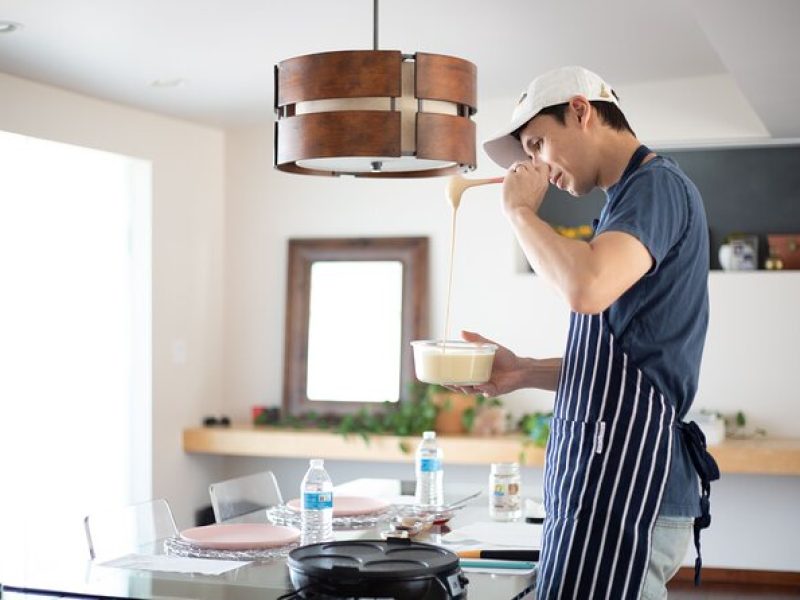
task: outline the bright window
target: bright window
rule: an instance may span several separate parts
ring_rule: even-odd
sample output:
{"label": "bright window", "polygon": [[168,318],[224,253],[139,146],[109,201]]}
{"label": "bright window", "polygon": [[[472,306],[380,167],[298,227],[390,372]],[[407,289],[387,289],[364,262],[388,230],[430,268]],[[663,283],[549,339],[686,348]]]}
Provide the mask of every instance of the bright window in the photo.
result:
{"label": "bright window", "polygon": [[150,166],[146,161],[0,131],[0,532],[0,566],[31,569],[33,558],[54,552],[53,542],[70,546],[64,550],[87,553],[82,520],[87,513],[149,498],[151,477],[150,316]]}

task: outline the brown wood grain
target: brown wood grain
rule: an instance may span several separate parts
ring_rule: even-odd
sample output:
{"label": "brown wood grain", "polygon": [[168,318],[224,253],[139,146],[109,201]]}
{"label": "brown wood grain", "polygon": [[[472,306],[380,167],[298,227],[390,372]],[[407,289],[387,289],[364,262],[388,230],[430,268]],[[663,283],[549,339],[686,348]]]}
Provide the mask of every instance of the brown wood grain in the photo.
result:
{"label": "brown wood grain", "polygon": [[400,97],[402,53],[398,51],[388,50],[354,50],[321,53],[301,56],[288,59],[278,63],[276,71],[277,93],[276,108],[304,101],[338,98],[375,97]]}
{"label": "brown wood grain", "polygon": [[[702,580],[703,584],[723,583],[728,584],[788,586],[797,586],[800,593],[800,573],[791,571],[778,571],[756,570],[703,567],[702,572]],[[694,568],[682,566],[670,582],[694,582]],[[699,589],[703,589],[703,585]]]}
{"label": "brown wood grain", "polygon": [[278,167],[300,160],[314,158],[329,158],[339,156],[376,156],[399,157],[401,153],[400,140],[401,117],[399,112],[363,111],[336,111],[300,115],[280,120],[276,125],[276,162]]}
{"label": "brown wood grain", "polygon": [[469,107],[468,114],[474,114],[477,109],[477,67],[469,61],[455,57],[444,55],[416,52],[415,57],[415,96],[419,98],[453,102]]}
{"label": "brown wood grain", "polygon": [[[265,426],[236,426],[228,428],[194,428],[183,430],[183,448],[188,452],[242,456],[295,457],[307,458],[310,448],[314,449],[315,455],[329,459],[356,460],[371,462],[406,462],[413,456],[403,452],[399,445],[404,441],[413,449],[418,439],[387,435],[371,435],[368,442],[355,434],[346,438],[339,434],[307,429],[300,430]],[[447,457],[448,464],[490,464],[496,462],[517,462],[520,458],[520,453],[524,453],[526,465],[542,465],[544,458],[544,448],[524,444],[524,438],[514,434],[488,437],[469,435],[457,435],[437,436],[437,440]]]}
{"label": "brown wood grain", "polygon": [[709,450],[716,460],[720,469],[725,472],[748,474],[800,475],[800,443],[791,439],[727,439],[722,444],[715,446],[710,446]]}
{"label": "brown wood grain", "polygon": [[471,169],[476,166],[475,134],[475,123],[467,118],[435,113],[417,113],[417,122],[416,138],[417,148],[417,158],[455,161]]}

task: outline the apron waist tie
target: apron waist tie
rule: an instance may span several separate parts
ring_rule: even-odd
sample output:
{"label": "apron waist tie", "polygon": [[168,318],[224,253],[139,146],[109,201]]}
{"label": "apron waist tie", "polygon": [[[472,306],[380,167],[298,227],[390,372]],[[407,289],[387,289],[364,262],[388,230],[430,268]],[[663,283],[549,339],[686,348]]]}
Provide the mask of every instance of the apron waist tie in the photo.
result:
{"label": "apron waist tie", "polygon": [[714,458],[707,450],[705,436],[697,424],[693,421],[688,423],[679,422],[678,426],[693,465],[699,477],[701,485],[701,496],[700,500],[701,516],[694,519],[694,540],[697,556],[695,562],[695,573],[694,580],[695,586],[699,586],[701,581],[700,575],[702,564],[700,541],[700,533],[702,529],[709,527],[711,522],[710,507],[710,482],[719,479],[720,475],[718,466]]}

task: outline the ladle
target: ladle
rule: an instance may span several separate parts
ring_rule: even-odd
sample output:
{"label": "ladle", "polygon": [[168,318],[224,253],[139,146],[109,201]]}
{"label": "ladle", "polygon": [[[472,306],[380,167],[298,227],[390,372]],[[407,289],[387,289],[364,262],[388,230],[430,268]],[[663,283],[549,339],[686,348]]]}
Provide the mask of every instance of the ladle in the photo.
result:
{"label": "ladle", "polygon": [[503,183],[504,177],[487,178],[479,179],[469,179],[457,174],[450,178],[447,187],[447,198],[455,211],[460,205],[462,195],[466,189],[475,186],[496,183]]}

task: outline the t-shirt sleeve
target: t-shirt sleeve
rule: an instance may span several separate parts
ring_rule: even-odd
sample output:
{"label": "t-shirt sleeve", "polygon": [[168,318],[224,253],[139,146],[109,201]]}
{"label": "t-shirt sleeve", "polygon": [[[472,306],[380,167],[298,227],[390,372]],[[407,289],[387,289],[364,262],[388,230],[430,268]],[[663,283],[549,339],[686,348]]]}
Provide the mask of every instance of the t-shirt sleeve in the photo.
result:
{"label": "t-shirt sleeve", "polygon": [[654,273],[667,254],[682,238],[686,230],[688,222],[688,208],[687,193],[682,181],[675,175],[664,169],[653,169],[633,175],[620,195],[609,208],[606,218],[601,220],[595,235],[610,231],[621,231],[636,237],[647,249],[653,260],[653,265],[647,275]]}

